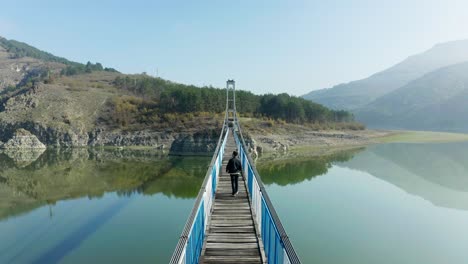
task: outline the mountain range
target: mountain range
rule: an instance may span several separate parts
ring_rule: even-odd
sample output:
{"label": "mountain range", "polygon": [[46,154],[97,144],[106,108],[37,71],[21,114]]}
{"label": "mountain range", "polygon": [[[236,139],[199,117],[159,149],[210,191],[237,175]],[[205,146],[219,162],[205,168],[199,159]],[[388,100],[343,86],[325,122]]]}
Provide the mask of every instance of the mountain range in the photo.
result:
{"label": "mountain range", "polygon": [[468,40],[460,40],[436,45],[427,51],[410,57],[399,63],[381,72],[375,74],[365,79],[335,86],[330,88],[313,91],[302,97],[324,105],[334,109],[344,109],[352,111],[358,120],[364,123],[371,128],[451,131],[468,132],[468,124]]}

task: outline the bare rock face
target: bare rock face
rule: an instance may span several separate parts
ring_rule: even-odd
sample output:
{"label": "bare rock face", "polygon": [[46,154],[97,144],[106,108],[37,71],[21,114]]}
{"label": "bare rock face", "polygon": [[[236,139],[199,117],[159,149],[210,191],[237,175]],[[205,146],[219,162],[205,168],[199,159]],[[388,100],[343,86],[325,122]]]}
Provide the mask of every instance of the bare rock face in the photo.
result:
{"label": "bare rock face", "polygon": [[219,135],[216,131],[203,131],[197,132],[193,134],[179,134],[172,144],[170,148],[170,155],[210,155],[214,152],[216,148]]}
{"label": "bare rock face", "polygon": [[1,148],[8,149],[45,149],[46,147],[36,136],[32,134],[28,131],[24,129],[18,129],[15,133],[12,138],[2,145]]}

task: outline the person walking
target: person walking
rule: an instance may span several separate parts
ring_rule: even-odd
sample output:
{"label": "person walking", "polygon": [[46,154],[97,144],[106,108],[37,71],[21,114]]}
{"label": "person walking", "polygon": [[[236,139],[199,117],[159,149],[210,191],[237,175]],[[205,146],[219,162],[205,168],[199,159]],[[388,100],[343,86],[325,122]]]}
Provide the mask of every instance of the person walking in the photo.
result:
{"label": "person walking", "polygon": [[231,179],[232,195],[235,196],[238,194],[238,180],[239,176],[242,171],[242,166],[240,160],[236,157],[238,156],[238,152],[237,151],[233,151],[232,157],[228,162],[227,166],[226,167],[226,172],[230,174]]}

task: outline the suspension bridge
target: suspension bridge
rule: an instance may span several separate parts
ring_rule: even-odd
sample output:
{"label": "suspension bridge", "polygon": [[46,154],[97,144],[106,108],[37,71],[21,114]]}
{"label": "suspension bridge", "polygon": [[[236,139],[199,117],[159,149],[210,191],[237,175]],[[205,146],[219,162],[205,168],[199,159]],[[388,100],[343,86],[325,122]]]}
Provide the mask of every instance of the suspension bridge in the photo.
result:
{"label": "suspension bridge", "polygon": [[[296,264],[301,263],[287,235],[269,198],[263,184],[247,149],[238,120],[236,109],[235,84],[234,80],[228,80],[226,88],[226,104],[225,119],[218,143],[201,188],[170,262],[172,264],[217,263],[259,263],[278,264],[287,263]],[[242,175],[239,179],[239,193],[235,197],[231,193],[231,184],[230,175],[224,171],[234,149],[238,151],[242,167]]]}

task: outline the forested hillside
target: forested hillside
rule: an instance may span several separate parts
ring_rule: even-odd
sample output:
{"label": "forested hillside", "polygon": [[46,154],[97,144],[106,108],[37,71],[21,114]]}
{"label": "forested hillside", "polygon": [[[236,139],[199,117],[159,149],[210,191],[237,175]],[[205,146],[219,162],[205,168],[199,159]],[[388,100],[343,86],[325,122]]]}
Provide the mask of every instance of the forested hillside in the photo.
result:
{"label": "forested hillside", "polygon": [[[114,106],[120,119],[128,117],[124,122],[148,122],[159,120],[158,116],[170,113],[189,113],[204,112],[219,113],[224,111],[226,103],[226,90],[209,87],[199,87],[175,83],[158,78],[154,78],[146,75],[133,75],[131,76],[120,76],[116,78],[113,84],[117,87],[128,92],[130,96],[119,97],[114,100]],[[240,90],[236,92],[237,111],[244,116],[255,117],[264,117],[282,120],[292,123],[323,122],[353,122],[353,115],[346,111],[331,110],[323,106],[301,98],[289,95],[285,93],[277,95],[256,95],[250,92]]]}
{"label": "forested hillside", "polygon": [[[159,78],[152,77],[144,73],[128,75],[120,73],[97,62],[84,64],[70,61],[53,55],[17,41],[0,39],[0,108],[0,141],[8,140],[19,127],[28,130],[47,145],[66,146],[109,145],[159,145],[174,141],[179,133],[199,133],[212,136],[218,132],[223,120],[226,101],[226,92],[224,88],[203,87],[181,84]],[[286,94],[272,95],[258,95],[238,89],[236,93],[238,112],[241,116],[262,119],[257,123],[266,122],[273,127],[274,122],[309,125],[310,130],[331,129],[364,129],[362,125],[355,123],[353,115],[349,112],[332,110],[307,100]]]}

